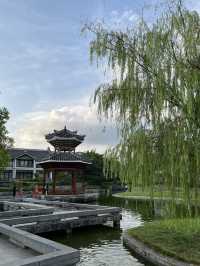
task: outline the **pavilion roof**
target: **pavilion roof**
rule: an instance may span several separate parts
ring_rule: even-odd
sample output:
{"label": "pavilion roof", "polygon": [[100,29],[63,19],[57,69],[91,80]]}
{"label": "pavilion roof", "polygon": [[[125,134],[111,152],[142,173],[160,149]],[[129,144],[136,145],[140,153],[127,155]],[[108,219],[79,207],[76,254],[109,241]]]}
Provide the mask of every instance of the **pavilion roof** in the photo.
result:
{"label": "pavilion roof", "polygon": [[66,128],[66,127],[65,125],[64,129],[60,130],[54,130],[53,132],[46,135],[45,134],[45,139],[46,137],[47,141],[52,141],[50,140],[56,137],[64,139],[64,138],[68,139],[66,138],[75,138],[82,142],[84,140],[85,136],[86,135],[81,135],[77,134],[77,131],[71,131]]}
{"label": "pavilion roof", "polygon": [[45,158],[41,161],[38,163],[41,164],[48,162],[77,162],[85,164],[91,164],[91,163],[88,159],[84,158],[84,157],[81,153],[65,152],[58,152],[51,154],[49,157]]}

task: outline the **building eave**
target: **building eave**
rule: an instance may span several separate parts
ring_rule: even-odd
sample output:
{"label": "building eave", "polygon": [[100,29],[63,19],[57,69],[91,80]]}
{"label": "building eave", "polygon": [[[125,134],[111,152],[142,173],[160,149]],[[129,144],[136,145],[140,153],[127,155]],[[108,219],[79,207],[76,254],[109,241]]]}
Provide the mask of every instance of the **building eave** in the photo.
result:
{"label": "building eave", "polygon": [[76,163],[89,164],[89,165],[93,163],[89,162],[88,162],[80,160],[46,160],[44,161],[38,162],[35,164],[42,165],[40,164],[51,163]]}
{"label": "building eave", "polygon": [[25,155],[33,159],[34,161],[35,159],[35,158],[27,152],[24,153],[16,157],[15,158],[15,159],[19,159],[19,158],[24,156]]}

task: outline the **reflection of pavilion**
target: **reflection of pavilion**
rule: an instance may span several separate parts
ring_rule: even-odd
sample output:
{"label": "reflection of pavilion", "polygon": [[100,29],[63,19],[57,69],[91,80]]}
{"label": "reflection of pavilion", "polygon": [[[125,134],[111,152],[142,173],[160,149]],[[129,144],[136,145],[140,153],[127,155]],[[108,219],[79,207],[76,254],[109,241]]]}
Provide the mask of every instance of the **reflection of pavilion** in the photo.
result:
{"label": "reflection of pavilion", "polygon": [[44,184],[48,182],[48,178],[51,177],[53,182],[53,194],[59,193],[59,191],[56,191],[56,180],[59,173],[67,173],[71,175],[72,179],[71,183],[72,187],[72,193],[77,195],[77,175],[82,174],[86,166],[91,163],[84,159],[82,157],[80,154],[75,153],[75,149],[78,145],[82,143],[85,137],[84,135],[78,135],[76,131],[71,131],[65,128],[59,131],[56,130],[52,133],[45,135],[47,142],[54,146],[55,151],[47,158],[42,160],[39,164],[44,170]]}

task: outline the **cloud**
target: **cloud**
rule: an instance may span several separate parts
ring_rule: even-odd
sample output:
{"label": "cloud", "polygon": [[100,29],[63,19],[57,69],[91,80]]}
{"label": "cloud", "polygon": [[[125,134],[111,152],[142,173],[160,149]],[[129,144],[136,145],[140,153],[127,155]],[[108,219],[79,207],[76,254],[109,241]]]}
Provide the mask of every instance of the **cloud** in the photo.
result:
{"label": "cloud", "polygon": [[200,2],[195,0],[190,0],[186,2],[186,6],[191,10],[194,10],[198,12],[199,14],[200,12]]}
{"label": "cloud", "polygon": [[137,22],[139,18],[138,14],[134,11],[130,9],[129,10],[125,10],[121,12],[117,10],[113,10],[110,15],[107,22],[108,26],[114,29],[119,29],[123,30],[127,28],[131,27]]}
{"label": "cloud", "polygon": [[85,142],[81,144],[78,150],[82,150],[95,149],[101,153],[105,151],[109,146],[114,146],[117,142],[117,135],[115,127],[113,123],[107,121],[100,122],[97,118],[95,108],[91,108],[84,102],[74,105],[70,105],[60,108],[56,109],[52,109],[48,111],[43,111],[27,113],[20,119],[19,119],[12,125],[15,130],[12,135],[15,140],[15,147],[34,148],[46,148],[50,145],[45,141],[44,135],[56,129],[62,129],[66,125],[69,129],[73,130],[77,130],[81,134],[86,134]]}
{"label": "cloud", "polygon": [[106,27],[109,29],[116,30],[120,30],[124,31],[125,30],[133,27],[139,20],[139,13],[138,13],[131,9],[126,9],[121,11],[117,10],[113,10],[109,12],[107,16],[94,18],[93,21],[95,23],[101,23]]}

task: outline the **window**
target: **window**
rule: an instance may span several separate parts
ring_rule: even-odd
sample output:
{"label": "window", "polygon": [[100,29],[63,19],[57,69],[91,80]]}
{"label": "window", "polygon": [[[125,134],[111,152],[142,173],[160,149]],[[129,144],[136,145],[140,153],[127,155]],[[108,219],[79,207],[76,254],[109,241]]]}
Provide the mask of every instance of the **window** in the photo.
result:
{"label": "window", "polygon": [[3,180],[7,181],[12,179],[12,171],[3,171],[5,172],[1,172],[0,175],[0,180],[3,181],[5,181]]}
{"label": "window", "polygon": [[32,180],[33,176],[33,172],[29,171],[30,172],[26,171],[17,171],[16,174],[16,178],[19,179],[28,180]]}
{"label": "window", "polygon": [[16,162],[17,167],[33,167],[33,160],[27,160],[21,159],[17,159],[17,164]]}
{"label": "window", "polygon": [[16,162],[16,166],[19,167],[33,167],[34,163],[34,161],[32,157],[27,154],[25,154],[17,158]]}

